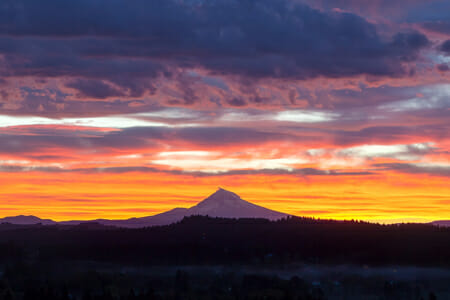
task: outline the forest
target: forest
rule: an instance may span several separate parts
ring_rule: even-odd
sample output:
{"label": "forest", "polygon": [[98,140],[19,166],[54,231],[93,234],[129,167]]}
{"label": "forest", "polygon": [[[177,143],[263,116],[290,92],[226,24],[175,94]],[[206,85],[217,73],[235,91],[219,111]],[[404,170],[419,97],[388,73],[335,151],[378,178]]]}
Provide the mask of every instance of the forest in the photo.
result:
{"label": "forest", "polygon": [[450,267],[450,228],[419,224],[382,225],[355,221],[338,221],[291,217],[277,221],[270,221],[263,219],[227,219],[192,216],[172,225],[135,229],[116,228],[90,223],[73,226],[33,226],[4,224],[0,225],[0,252],[2,260],[14,258],[49,260],[90,260],[95,261],[157,265],[167,265],[249,263],[261,263],[265,264],[298,262],[320,264],[410,265]]}
{"label": "forest", "polygon": [[[450,229],[430,225],[410,224],[383,225],[354,221],[337,221],[292,217],[276,221],[260,219],[227,219],[193,216],[171,225],[138,229],[115,228],[92,223],[73,226],[53,225],[22,225],[0,224],[0,299],[83,299],[319,299],[360,299],[365,295],[378,295],[378,299],[446,299],[450,294]],[[367,270],[397,268],[401,270],[409,267],[438,270],[433,281],[424,276],[422,280],[400,277],[400,271],[392,276],[380,274],[364,275]],[[353,266],[362,272],[327,272],[313,279],[300,272],[292,271],[293,266],[307,266],[316,270],[329,266]]]}

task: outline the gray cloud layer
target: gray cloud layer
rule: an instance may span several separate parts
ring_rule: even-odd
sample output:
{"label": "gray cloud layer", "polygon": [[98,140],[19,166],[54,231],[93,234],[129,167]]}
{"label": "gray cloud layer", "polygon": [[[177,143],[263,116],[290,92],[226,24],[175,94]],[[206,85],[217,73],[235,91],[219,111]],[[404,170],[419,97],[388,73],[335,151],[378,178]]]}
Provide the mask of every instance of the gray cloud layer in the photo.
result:
{"label": "gray cloud layer", "polygon": [[[213,74],[230,74],[256,78],[285,78],[306,79],[321,76],[333,78],[364,74],[384,76],[403,76],[409,73],[402,63],[415,60],[420,50],[429,44],[428,38],[417,32],[397,33],[387,40],[380,37],[375,26],[363,18],[351,13],[323,12],[293,1],[281,0],[246,1],[222,0],[209,1],[141,0],[94,0],[62,1],[6,0],[0,7],[0,53],[4,55],[2,76],[69,76],[77,78],[67,86],[78,90],[82,96],[97,98],[128,95],[134,97],[156,88],[147,80],[160,76],[171,77],[175,69],[201,67]],[[96,79],[86,83],[85,78]]]}

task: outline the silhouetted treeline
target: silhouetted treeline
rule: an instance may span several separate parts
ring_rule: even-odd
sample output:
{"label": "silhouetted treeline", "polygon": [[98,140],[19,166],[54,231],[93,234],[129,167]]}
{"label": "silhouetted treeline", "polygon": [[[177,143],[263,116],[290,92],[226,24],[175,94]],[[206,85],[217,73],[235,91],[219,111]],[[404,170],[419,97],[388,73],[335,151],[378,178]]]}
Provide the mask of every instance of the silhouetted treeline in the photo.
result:
{"label": "silhouetted treeline", "polygon": [[[257,300],[261,299],[286,300],[316,300],[325,299],[324,293],[321,288],[313,285],[297,277],[293,277],[289,280],[284,280],[275,276],[249,275],[221,274],[210,277],[201,275],[191,276],[188,272],[179,270],[172,276],[135,277],[117,273],[108,274],[96,272],[87,272],[78,274],[75,278],[70,270],[62,275],[63,281],[50,277],[45,280],[34,279],[35,275],[19,270],[14,274],[6,274],[0,281],[0,299],[5,300],[73,300],[173,300],[190,299],[194,300],[207,299],[249,299]],[[380,293],[384,292],[381,287]]]}
{"label": "silhouetted treeline", "polygon": [[297,262],[320,264],[342,264],[346,263],[376,265],[394,264],[399,265],[430,266],[450,267],[450,229],[420,224],[380,225],[361,222],[320,220],[293,217],[273,222],[260,219],[225,219],[194,216],[172,225],[139,229],[129,229],[106,227],[94,224],[77,226],[36,226],[0,225],[0,259],[7,260],[18,259],[48,261],[69,260],[80,260],[157,265],[203,264],[279,264]]}
{"label": "silhouetted treeline", "polygon": [[450,299],[450,287],[448,283],[448,276],[431,280],[392,280],[377,276],[357,276],[349,274],[334,275],[314,281],[303,279],[297,276],[282,278],[274,274],[265,274],[238,272],[208,271],[190,271],[175,269],[168,275],[165,271],[146,273],[140,271],[120,271],[120,266],[107,271],[97,265],[98,271],[89,270],[94,266],[86,264],[77,264],[58,266],[36,262],[35,263],[7,265],[3,274],[0,274],[0,300],[210,300],[214,299],[247,300],[311,300],[334,299],[356,300],[363,299],[398,300],[423,300]]}

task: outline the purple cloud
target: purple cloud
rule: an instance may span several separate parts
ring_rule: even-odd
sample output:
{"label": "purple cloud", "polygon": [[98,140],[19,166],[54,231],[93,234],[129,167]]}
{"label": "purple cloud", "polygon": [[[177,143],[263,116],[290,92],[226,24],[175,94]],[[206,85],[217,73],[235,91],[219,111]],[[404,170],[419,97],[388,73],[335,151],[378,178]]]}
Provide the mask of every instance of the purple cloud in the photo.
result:
{"label": "purple cloud", "polygon": [[[242,1],[219,1],[194,3],[169,0],[161,1],[88,0],[72,1],[64,0],[57,3],[49,0],[38,1],[19,0],[0,7],[0,53],[5,55],[3,76],[69,76],[110,81],[120,86],[127,77],[143,79],[170,75],[170,68],[204,68],[212,74],[239,75],[254,78],[282,78],[307,79],[321,76],[333,78],[367,74],[377,76],[405,76],[409,74],[402,63],[415,60],[420,50],[429,44],[428,39],[418,32],[396,33],[392,38],[384,39],[378,34],[376,26],[363,18],[351,13],[323,12],[298,3],[283,0],[275,1],[266,0],[253,3]],[[97,90],[77,82],[80,91],[100,98],[112,94],[120,94],[119,90],[112,90],[97,83]],[[141,95],[142,91],[133,94]]]}

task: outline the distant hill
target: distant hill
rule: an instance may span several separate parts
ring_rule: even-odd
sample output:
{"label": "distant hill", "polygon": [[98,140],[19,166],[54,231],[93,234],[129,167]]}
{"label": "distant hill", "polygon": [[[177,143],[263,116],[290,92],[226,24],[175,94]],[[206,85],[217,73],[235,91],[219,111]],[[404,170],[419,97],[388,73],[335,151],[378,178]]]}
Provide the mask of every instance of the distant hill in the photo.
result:
{"label": "distant hill", "polygon": [[39,224],[46,225],[53,225],[58,224],[54,221],[49,219],[41,219],[35,216],[29,215],[27,216],[23,215],[19,215],[19,216],[0,218],[0,223],[7,223],[21,225],[35,225]]}
{"label": "distant hill", "polygon": [[445,227],[450,227],[450,220],[440,220],[438,221],[434,221],[429,224]]}

